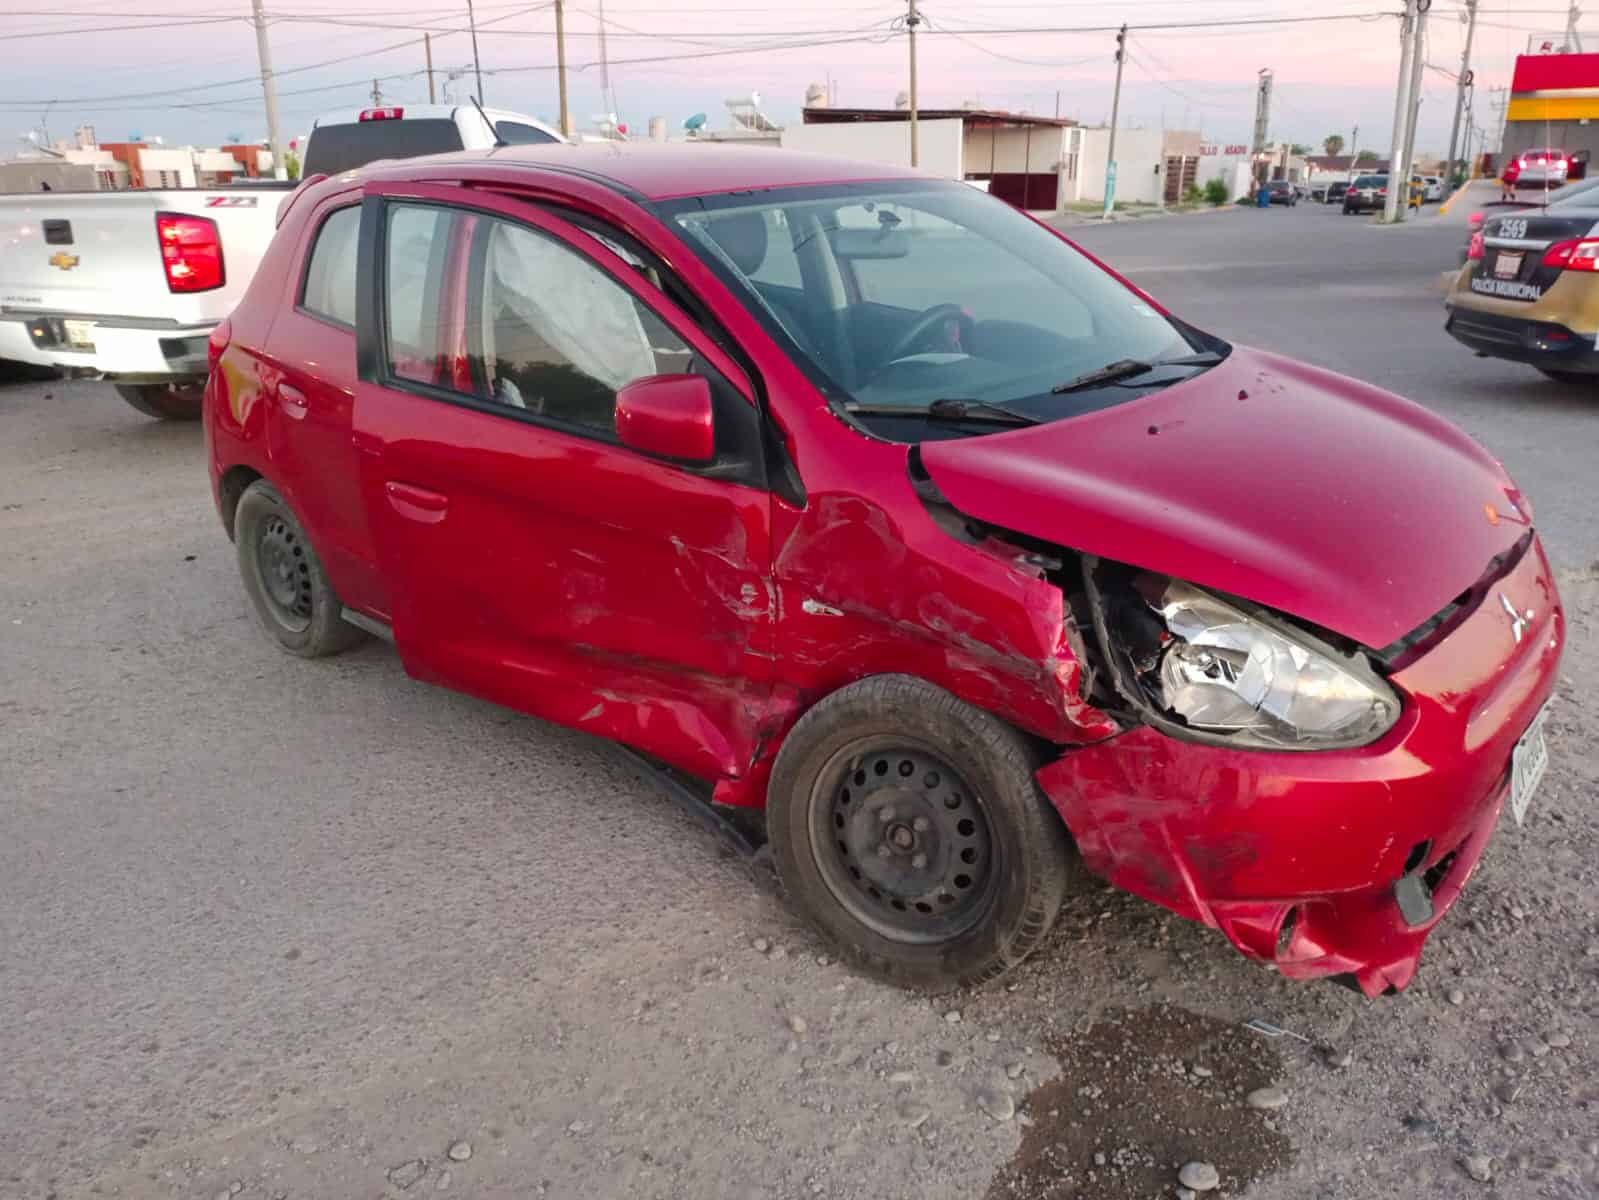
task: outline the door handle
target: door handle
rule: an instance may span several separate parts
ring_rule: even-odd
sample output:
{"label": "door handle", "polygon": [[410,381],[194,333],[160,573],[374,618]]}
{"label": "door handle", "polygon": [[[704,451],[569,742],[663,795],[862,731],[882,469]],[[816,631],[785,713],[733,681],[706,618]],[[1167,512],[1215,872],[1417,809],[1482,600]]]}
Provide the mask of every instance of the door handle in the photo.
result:
{"label": "door handle", "polygon": [[444,494],[416,485],[399,481],[388,481],[384,486],[390,505],[399,515],[420,523],[433,524],[443,520],[448,506],[448,498]]}
{"label": "door handle", "polygon": [[309,405],[306,395],[299,389],[289,384],[283,383],[278,386],[277,390],[278,396],[288,415],[296,419],[304,419],[308,411]]}

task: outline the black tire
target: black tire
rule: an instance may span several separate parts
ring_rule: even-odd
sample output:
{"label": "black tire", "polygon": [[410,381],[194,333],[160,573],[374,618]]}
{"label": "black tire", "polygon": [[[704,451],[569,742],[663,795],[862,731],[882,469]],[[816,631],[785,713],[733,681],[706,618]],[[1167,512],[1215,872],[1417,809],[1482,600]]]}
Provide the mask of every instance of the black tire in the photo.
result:
{"label": "black tire", "polygon": [[124,401],[144,415],[161,420],[190,421],[199,419],[203,410],[203,384],[175,385],[144,385],[114,384],[115,390]]}
{"label": "black tire", "polygon": [[1065,827],[1033,780],[1039,757],[1019,731],[922,679],[888,674],[853,683],[819,702],[803,716],[786,738],[774,765],[767,803],[768,834],[777,872],[790,899],[856,967],[893,983],[934,992],[988,980],[1019,963],[1040,944],[1056,918],[1069,883],[1083,871]]}
{"label": "black tire", "polygon": [[300,657],[312,658],[335,654],[363,639],[362,631],[342,619],[342,602],[327,579],[316,554],[297,517],[272,485],[258,478],[240,496],[235,516],[235,543],[243,583],[262,628],[285,650]]}
{"label": "black tire", "polygon": [[1552,380],[1568,385],[1586,387],[1599,390],[1599,375],[1580,372],[1545,368],[1538,368],[1543,375]]}

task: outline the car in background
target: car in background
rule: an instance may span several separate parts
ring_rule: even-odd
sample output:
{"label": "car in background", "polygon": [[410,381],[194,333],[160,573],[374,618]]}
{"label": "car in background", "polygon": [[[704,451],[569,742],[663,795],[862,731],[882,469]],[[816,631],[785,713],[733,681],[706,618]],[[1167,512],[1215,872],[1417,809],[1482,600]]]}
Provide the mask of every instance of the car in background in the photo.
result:
{"label": "car in background", "polygon": [[317,118],[306,141],[302,170],[303,176],[334,175],[378,161],[509,145],[565,143],[559,131],[530,116],[505,110],[480,109],[475,105],[406,105],[337,111]]}
{"label": "car in background", "polygon": [[1267,187],[1270,204],[1297,205],[1299,198],[1299,192],[1293,182],[1286,180],[1273,180],[1268,182]]}
{"label": "car in background", "polygon": [[1351,185],[1349,181],[1336,181],[1328,184],[1322,198],[1323,202],[1329,204],[1342,202]]}
{"label": "car in background", "polygon": [[1548,378],[1599,392],[1599,249],[1599,192],[1583,192],[1561,204],[1490,214],[1471,237],[1466,259],[1446,298],[1446,332],[1478,354],[1534,366]]}
{"label": "car in background", "polygon": [[1441,202],[1444,198],[1444,185],[1441,177],[1433,175],[1422,176],[1423,192],[1423,202]]}
{"label": "car in background", "polygon": [[[1437,414],[1374,386],[1280,355],[1231,344],[1176,318],[1054,230],[959,182],[847,159],[651,144],[523,147],[383,163],[308,185],[290,208],[242,303],[211,338],[204,432],[213,501],[237,556],[246,603],[271,642],[302,658],[336,653],[364,631],[388,638],[411,675],[634,747],[692,780],[700,801],[760,810],[784,893],[861,971],[935,991],[993,978],[1042,945],[1062,905],[1103,907],[1075,885],[1086,871],[1219,930],[1239,951],[1291,979],[1345,975],[1370,997],[1411,982],[1427,938],[1467,885],[1504,809],[1521,822],[1549,760],[1543,711],[1557,681],[1566,620],[1524,497],[1495,458]],[[241,696],[238,721],[265,738],[276,699]]]}
{"label": "car in background", "polygon": [[1571,170],[1571,158],[1561,149],[1532,149],[1520,153],[1507,161],[1500,175],[1501,183],[1512,188],[1556,188],[1566,183]]}

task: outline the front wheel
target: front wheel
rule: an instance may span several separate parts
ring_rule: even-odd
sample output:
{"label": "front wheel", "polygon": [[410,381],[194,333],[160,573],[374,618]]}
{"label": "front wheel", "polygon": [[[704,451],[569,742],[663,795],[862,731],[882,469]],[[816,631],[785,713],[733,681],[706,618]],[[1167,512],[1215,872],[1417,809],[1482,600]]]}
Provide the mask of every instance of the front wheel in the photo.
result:
{"label": "front wheel", "polygon": [[851,684],[818,703],[795,725],[776,760],[768,795],[767,824],[777,872],[791,900],[857,967],[894,983],[935,992],[987,980],[1019,963],[1038,946],[1055,920],[1069,881],[1081,870],[1064,826],[1032,778],[1038,759],[1022,735],[1003,721],[920,679],[886,674]]}
{"label": "front wheel", "polygon": [[242,492],[235,515],[235,544],[244,585],[263,630],[285,650],[300,657],[318,657],[337,653],[362,639],[361,631],[342,619],[343,607],[297,517],[272,485],[259,478]]}
{"label": "front wheel", "polygon": [[143,414],[156,419],[189,421],[199,419],[202,410],[204,389],[202,384],[148,384],[142,385],[114,384],[117,394],[132,407]]}

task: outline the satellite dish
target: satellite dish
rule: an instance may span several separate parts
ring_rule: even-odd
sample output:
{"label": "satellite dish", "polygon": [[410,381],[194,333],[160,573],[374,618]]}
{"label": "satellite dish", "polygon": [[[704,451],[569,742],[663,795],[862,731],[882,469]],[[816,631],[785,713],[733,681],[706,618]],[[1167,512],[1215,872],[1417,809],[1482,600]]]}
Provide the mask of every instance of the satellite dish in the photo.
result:
{"label": "satellite dish", "polygon": [[243,134],[239,132],[236,131],[226,134],[229,144],[239,144],[243,142]]}
{"label": "satellite dish", "polygon": [[129,142],[141,142],[144,140],[141,131],[134,131],[129,134],[128,138]]}
{"label": "satellite dish", "polygon": [[705,126],[708,118],[706,113],[702,112],[698,112],[686,118],[683,122],[683,129],[690,131],[695,131]]}

